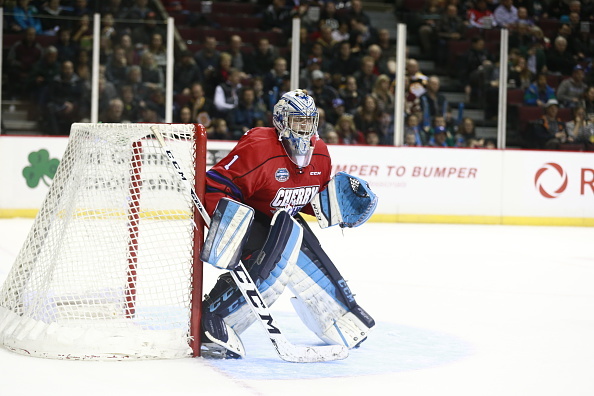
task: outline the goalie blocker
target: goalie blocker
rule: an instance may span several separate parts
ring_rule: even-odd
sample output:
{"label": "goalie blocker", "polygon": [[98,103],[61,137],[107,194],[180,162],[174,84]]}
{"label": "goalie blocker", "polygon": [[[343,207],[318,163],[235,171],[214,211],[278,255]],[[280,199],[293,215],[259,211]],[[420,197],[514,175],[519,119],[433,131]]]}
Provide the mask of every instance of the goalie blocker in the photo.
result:
{"label": "goalie blocker", "polygon": [[[268,306],[275,302],[287,286],[296,296],[291,300],[301,320],[324,342],[353,348],[359,346],[375,323],[373,319],[356,303],[353,294],[335,266],[320,246],[319,242],[305,221],[298,214],[294,220],[286,211],[278,211],[273,218],[265,242],[261,248],[254,250],[250,248],[263,238],[262,233],[268,229],[265,218],[257,220],[242,253],[242,259]],[[255,321],[244,298],[228,274],[220,276],[215,286],[204,301],[203,339],[205,356],[238,358],[245,354],[239,335]],[[246,224],[245,214],[236,210],[238,204],[225,202],[220,209],[233,212],[233,216],[215,215],[217,219],[227,219],[224,226],[217,222],[217,227],[211,227],[202,256],[203,260],[221,268],[232,268],[233,262],[220,263],[214,255],[204,253],[218,250],[211,242],[226,240],[218,234],[234,234],[234,228],[228,224]],[[237,243],[225,242],[225,246],[244,246],[245,240],[239,231],[236,236],[242,241]]]}

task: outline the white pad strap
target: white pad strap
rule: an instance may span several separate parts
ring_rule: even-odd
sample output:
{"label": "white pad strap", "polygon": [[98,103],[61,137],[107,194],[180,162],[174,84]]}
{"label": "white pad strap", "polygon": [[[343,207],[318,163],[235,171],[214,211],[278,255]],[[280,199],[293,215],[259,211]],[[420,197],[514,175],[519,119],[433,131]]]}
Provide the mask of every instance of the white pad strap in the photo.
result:
{"label": "white pad strap", "polygon": [[343,345],[350,349],[359,345],[367,336],[371,329],[367,326],[351,312],[347,312],[333,322],[329,321],[321,321],[319,316],[313,314],[311,309],[312,305],[297,297],[292,297],[291,302],[298,315],[305,325],[322,340],[329,344]]}
{"label": "white pad strap", "polygon": [[[238,335],[229,325],[225,324],[227,339],[224,341],[212,335],[207,331],[205,331],[205,335],[210,342],[202,342],[202,351],[201,355],[204,357],[223,358],[231,357],[233,358],[237,357],[242,358],[246,355],[244,346]],[[237,356],[229,356],[230,353]]]}

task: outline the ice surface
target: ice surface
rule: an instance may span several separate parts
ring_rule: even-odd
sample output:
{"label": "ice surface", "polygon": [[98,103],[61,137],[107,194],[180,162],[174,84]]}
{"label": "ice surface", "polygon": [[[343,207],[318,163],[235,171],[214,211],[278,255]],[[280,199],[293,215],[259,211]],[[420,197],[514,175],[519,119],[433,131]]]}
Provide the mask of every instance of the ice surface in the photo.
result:
{"label": "ice surface", "polygon": [[[532,395],[594,395],[594,253],[592,228],[368,223],[356,229],[314,229],[324,247],[346,278],[358,301],[376,319],[377,325],[367,341],[344,361],[308,364],[287,363],[279,359],[257,325],[253,326],[242,336],[248,357],[243,360],[215,361],[200,358],[156,361],[92,362],[50,360],[21,356],[0,347],[0,395],[21,395],[59,393],[66,395],[140,394],[145,395],[364,395],[379,394],[408,396],[423,395],[487,396]],[[0,281],[4,280],[32,223],[29,219],[0,220]],[[272,308],[289,339],[297,343],[318,344],[319,340],[308,331],[292,311],[288,290]],[[220,271],[209,267],[206,271],[206,292]]]}

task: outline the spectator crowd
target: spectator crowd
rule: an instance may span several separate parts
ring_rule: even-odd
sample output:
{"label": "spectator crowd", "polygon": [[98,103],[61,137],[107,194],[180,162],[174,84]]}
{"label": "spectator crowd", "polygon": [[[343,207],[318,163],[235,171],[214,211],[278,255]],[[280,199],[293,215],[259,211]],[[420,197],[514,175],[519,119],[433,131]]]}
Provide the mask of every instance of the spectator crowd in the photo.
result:
{"label": "spectator crowd", "polygon": [[[523,136],[539,148],[560,149],[569,144],[591,147],[594,143],[594,83],[592,75],[594,0],[523,1],[503,0],[419,0],[420,9],[408,9],[396,1],[397,18],[406,18],[408,33],[420,43],[422,60],[434,60],[437,69],[426,75],[420,66],[421,62],[407,53],[405,87],[396,87],[395,39],[389,29],[375,27],[361,0],[306,2],[279,0],[252,3],[258,23],[256,35],[218,23],[192,4],[198,1],[106,0],[98,3],[85,0],[21,0],[4,2],[4,35],[18,38],[5,50],[5,96],[31,100],[44,134],[68,135],[71,123],[90,120],[92,31],[92,14],[100,12],[99,122],[165,122],[166,15],[175,16],[178,26],[191,26],[197,37],[184,37],[176,52],[174,68],[174,122],[199,122],[207,127],[209,139],[237,140],[252,127],[271,124],[272,107],[289,86],[290,47],[292,18],[301,18],[299,87],[307,89],[320,109],[319,136],[331,144],[393,145],[395,121],[404,123],[404,144],[408,146],[459,147],[495,147],[495,141],[477,135],[475,119],[464,116],[464,106],[483,108],[487,122],[497,116],[499,73],[498,47],[492,44],[501,28],[509,29],[508,89],[522,90],[522,106],[540,107],[543,113],[529,123]],[[441,87],[444,74],[458,83],[466,99],[461,106],[449,102]],[[395,120],[395,89],[405,90],[405,112]],[[569,121],[562,120],[559,115],[561,109],[572,109]]]}
{"label": "spectator crowd", "polygon": [[[476,0],[472,1],[452,0],[427,0],[421,11],[422,18],[413,18],[408,28],[417,31],[423,54],[435,54],[431,57],[443,71],[459,83],[465,95],[465,104],[484,110],[486,121],[496,120],[498,112],[499,74],[502,66],[499,61],[500,32],[503,27],[508,31],[508,59],[507,66],[508,112],[508,129],[518,128],[522,147],[548,149],[592,150],[594,146],[594,109],[591,104],[594,93],[594,76],[592,66],[594,51],[594,0]],[[427,118],[416,105],[407,114],[418,113],[406,125],[412,125]],[[415,70],[415,75],[407,73],[411,81],[430,81]],[[448,107],[441,107],[441,112],[447,119]],[[517,101],[511,102],[512,92],[520,97]],[[419,95],[408,93],[415,101]]]}

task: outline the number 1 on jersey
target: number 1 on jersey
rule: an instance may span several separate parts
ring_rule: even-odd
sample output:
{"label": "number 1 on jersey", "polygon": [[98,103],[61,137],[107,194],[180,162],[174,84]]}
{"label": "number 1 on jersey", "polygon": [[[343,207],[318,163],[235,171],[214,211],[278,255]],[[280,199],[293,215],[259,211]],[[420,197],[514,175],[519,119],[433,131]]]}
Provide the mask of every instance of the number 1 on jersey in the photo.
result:
{"label": "number 1 on jersey", "polygon": [[226,165],[223,167],[228,171],[231,166],[239,157],[238,155],[234,155],[233,159]]}

